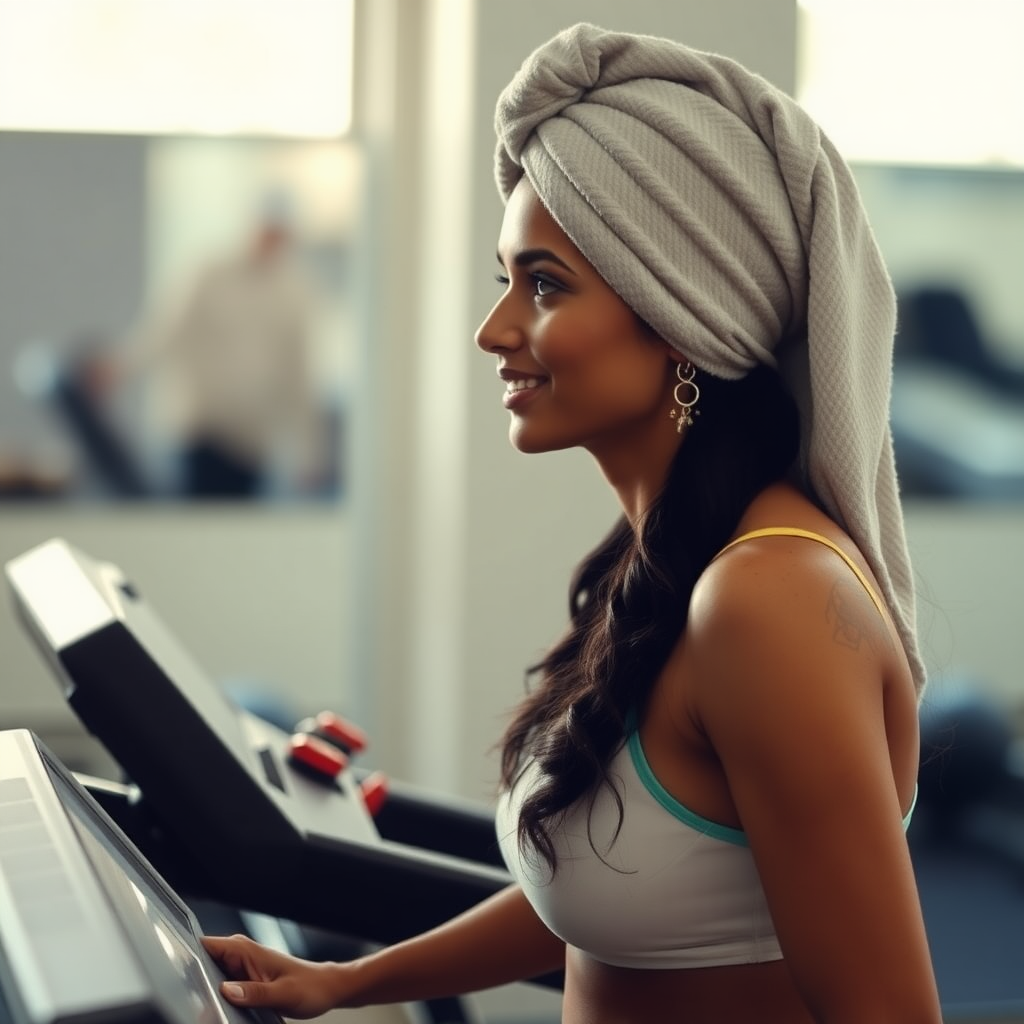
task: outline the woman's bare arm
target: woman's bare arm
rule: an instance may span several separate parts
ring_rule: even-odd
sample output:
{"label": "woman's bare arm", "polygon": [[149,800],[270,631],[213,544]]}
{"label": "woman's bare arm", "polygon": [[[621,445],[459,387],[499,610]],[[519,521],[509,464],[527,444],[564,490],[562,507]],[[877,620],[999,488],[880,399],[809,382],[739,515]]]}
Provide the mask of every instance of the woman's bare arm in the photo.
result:
{"label": "woman's bare arm", "polygon": [[314,1017],[332,1008],[406,1002],[461,994],[545,975],[564,967],[565,945],[542,924],[518,886],[510,886],[446,923],[426,933],[346,963],[317,964],[281,954],[241,936],[204,939],[204,946],[234,981],[223,986],[224,996],[237,1005],[270,1007],[291,1017]]}
{"label": "woman's bare arm", "polygon": [[[904,809],[893,770],[886,710],[886,685],[893,704],[915,699],[891,630],[858,583],[849,588],[845,566],[789,555],[777,543],[770,554],[748,553],[742,565],[712,567],[718,578],[696,604],[689,639],[699,679],[698,714],[721,763],[759,870],[786,961],[814,1019],[825,1024],[940,1024],[941,1014],[914,875],[902,821]],[[845,623],[836,621],[836,587],[843,588]],[[899,741],[917,749],[915,734]],[[916,716],[902,715],[901,722],[916,725]]]}

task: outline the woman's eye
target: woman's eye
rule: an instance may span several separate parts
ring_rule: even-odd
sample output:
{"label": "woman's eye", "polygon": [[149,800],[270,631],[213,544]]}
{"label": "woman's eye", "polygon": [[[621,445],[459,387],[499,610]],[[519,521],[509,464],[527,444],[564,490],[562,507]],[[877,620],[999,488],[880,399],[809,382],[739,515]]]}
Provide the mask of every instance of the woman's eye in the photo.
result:
{"label": "woman's eye", "polygon": [[545,275],[533,274],[533,281],[534,293],[536,297],[541,298],[546,297],[556,292],[561,290],[560,284]]}
{"label": "woman's eye", "polygon": [[[545,274],[535,273],[529,275],[530,286],[535,298],[544,298],[562,290],[562,286],[554,279]],[[504,273],[499,272],[494,275],[497,283],[506,288],[510,285],[511,278]],[[522,287],[527,286],[525,277],[522,282]]]}

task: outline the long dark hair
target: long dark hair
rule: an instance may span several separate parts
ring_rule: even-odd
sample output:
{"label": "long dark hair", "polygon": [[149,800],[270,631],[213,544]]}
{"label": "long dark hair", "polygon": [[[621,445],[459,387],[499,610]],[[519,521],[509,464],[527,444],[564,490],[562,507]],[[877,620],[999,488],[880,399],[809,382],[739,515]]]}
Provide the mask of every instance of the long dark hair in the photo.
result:
{"label": "long dark hair", "polygon": [[798,409],[774,370],[760,366],[735,382],[700,374],[700,413],[674,458],[664,488],[636,530],[623,516],[600,545],[580,563],[570,584],[570,625],[565,635],[529,673],[541,681],[520,706],[501,740],[501,784],[511,787],[528,757],[536,758],[545,781],[526,798],[521,810],[517,834],[521,848],[531,844],[554,871],[558,867],[547,825],[580,798],[607,780],[607,763],[623,739],[627,714],[643,709],[657,677],[685,626],[691,594],[699,575],[734,532],[747,506],[764,487],[785,477],[793,467],[799,448]]}

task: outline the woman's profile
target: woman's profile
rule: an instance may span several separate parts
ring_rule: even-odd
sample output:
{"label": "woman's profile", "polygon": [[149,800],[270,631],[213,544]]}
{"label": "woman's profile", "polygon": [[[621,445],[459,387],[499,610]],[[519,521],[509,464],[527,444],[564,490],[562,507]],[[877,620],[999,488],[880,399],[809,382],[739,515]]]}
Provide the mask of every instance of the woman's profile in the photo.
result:
{"label": "woman's profile", "polygon": [[579,24],[562,32],[531,54],[497,101],[495,178],[506,207],[497,244],[500,296],[477,332],[476,344],[497,363],[514,447],[534,454],[578,446],[589,452],[619,500],[621,517],[571,580],[569,625],[537,666],[501,741],[502,786],[496,833],[514,884],[434,931],[345,964],[312,964],[265,949],[243,936],[204,940],[231,978],[224,995],[240,1006],[271,1006],[295,1018],[330,1009],[464,993],[565,968],[565,1024],[939,1023],[940,1010],[905,832],[914,805],[919,753],[917,706],[926,678],[915,635],[914,596],[887,419],[896,302],[849,169],[814,122],[790,98],[731,60],[668,40]]}

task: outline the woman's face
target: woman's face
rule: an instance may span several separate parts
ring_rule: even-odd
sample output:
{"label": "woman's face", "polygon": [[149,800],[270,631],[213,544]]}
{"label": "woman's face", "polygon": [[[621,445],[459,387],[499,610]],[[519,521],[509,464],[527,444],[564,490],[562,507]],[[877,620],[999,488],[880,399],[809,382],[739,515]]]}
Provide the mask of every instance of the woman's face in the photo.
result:
{"label": "woman's face", "polygon": [[526,179],[522,178],[507,203],[497,251],[504,291],[475,336],[480,348],[498,358],[497,374],[507,383],[502,402],[511,413],[510,440],[522,452],[542,452],[582,446],[599,458],[641,444],[649,452],[651,438],[658,438],[657,450],[677,440],[673,421],[669,418],[676,357],[668,344],[655,336],[595,271],[546,210]]}

